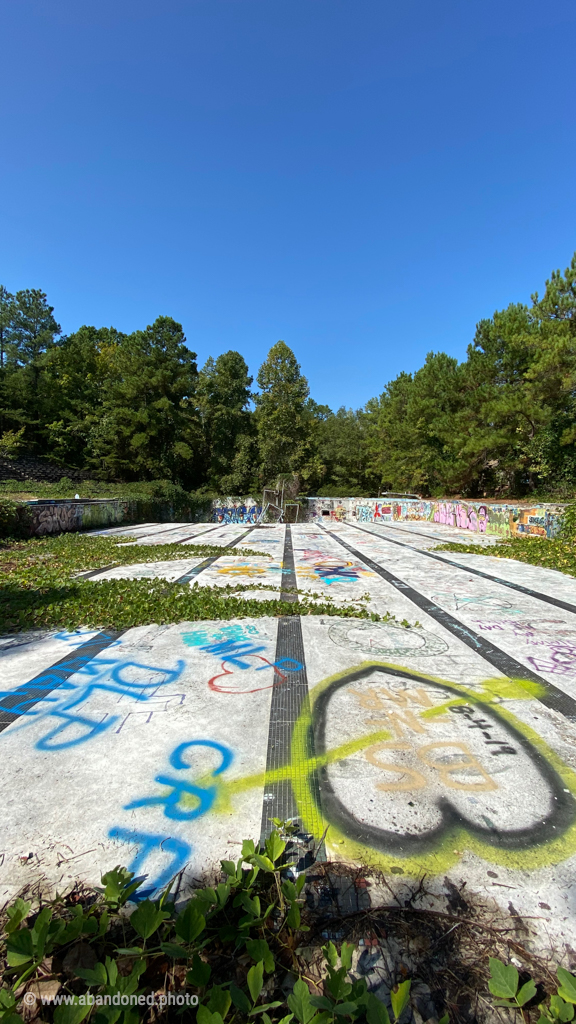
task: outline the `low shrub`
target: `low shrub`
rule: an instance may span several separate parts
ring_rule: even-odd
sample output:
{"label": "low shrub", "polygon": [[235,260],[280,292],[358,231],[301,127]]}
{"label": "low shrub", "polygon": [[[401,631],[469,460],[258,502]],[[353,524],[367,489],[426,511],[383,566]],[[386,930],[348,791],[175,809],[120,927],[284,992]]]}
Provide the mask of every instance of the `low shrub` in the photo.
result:
{"label": "low shrub", "polygon": [[[296,826],[274,820],[276,827],[262,846],[245,839],[237,861],[221,860],[220,882],[198,887],[191,898],[177,908],[176,876],[159,895],[121,865],[103,874],[100,890],[79,886],[68,895],[34,904],[19,897],[5,910],[0,948],[0,1024],[23,1024],[37,1017],[59,1024],[78,1024],[90,1018],[97,1024],[137,1024],[144,1020],[195,1021],[199,1024],[336,1024],[380,1024],[417,1019],[411,997],[412,982],[400,961],[392,967],[388,985],[374,993],[352,963],[357,944],[342,939],[339,950],[330,937],[321,948],[323,963],[312,979],[307,957],[299,956],[313,925],[317,927],[323,914],[306,907],[306,871],[298,871],[297,848],[289,839]],[[563,967],[540,982],[491,956],[488,987],[496,1006],[519,1012],[523,1023],[558,1024],[573,1021],[576,1002],[576,977]],[[332,919],[331,926],[335,930],[344,920]],[[462,1007],[451,1006],[460,1021]],[[437,1024],[450,1024],[445,1012]]]}
{"label": "low shrub", "polygon": [[32,516],[28,506],[5,498],[0,498],[0,538],[21,538],[29,536],[31,531]]}

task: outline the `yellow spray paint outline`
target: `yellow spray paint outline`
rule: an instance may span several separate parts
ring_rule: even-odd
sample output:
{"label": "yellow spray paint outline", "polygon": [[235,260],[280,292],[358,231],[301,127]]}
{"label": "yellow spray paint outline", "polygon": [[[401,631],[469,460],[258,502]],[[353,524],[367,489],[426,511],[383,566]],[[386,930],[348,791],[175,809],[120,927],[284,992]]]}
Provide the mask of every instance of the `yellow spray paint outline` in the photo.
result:
{"label": "yellow spray paint outline", "polygon": [[[512,724],[548,762],[560,777],[565,787],[576,797],[576,775],[535,731],[498,702],[504,700],[530,700],[543,695],[544,687],[532,681],[515,678],[497,677],[482,681],[480,690],[470,689],[457,683],[387,662],[367,661],[330,676],[317,685],[304,703],[292,734],[290,763],[269,773],[264,771],[238,779],[226,780],[221,776],[204,775],[200,785],[216,787],[216,797],[210,813],[230,814],[234,808],[234,797],[255,788],[264,789],[275,783],[287,780],[291,782],[300,818],[305,829],[319,839],[326,825],[330,824],[326,841],[331,852],[341,859],[370,864],[387,873],[396,871],[411,876],[444,872],[458,862],[465,851],[470,851],[486,861],[516,870],[537,869],[566,860],[576,853],[576,821],[561,835],[522,851],[502,850],[479,839],[461,825],[446,831],[435,851],[411,857],[390,856],[350,839],[336,826],[323,819],[315,798],[315,774],[319,768],[344,759],[372,745],[393,738],[389,730],[378,730],[346,742],[320,756],[309,756],[308,737],[313,718],[314,705],[319,696],[335,682],[357,671],[371,668],[400,670],[423,682],[444,684],[460,694],[440,705],[418,712],[423,719],[437,717],[453,706],[472,703],[491,707],[492,714]],[[196,805],[197,797],[183,795],[182,805]]]}
{"label": "yellow spray paint outline", "polygon": [[[335,682],[359,670],[371,668],[402,670],[426,682],[437,682],[459,692],[462,696],[420,713],[425,718],[444,713],[448,707],[458,704],[473,703],[490,706],[492,713],[513,725],[549,763],[558,774],[567,789],[576,797],[576,775],[534,730],[496,702],[503,699],[531,699],[544,694],[544,687],[532,681],[515,678],[493,678],[482,683],[480,692],[444,679],[385,662],[369,661],[335,674],[322,681],[314,690],[302,711],[293,731],[290,769],[292,785],[304,826],[319,838],[322,822],[314,800],[313,787],[313,768],[343,758],[342,747],[329,751],[324,758],[306,758],[306,738],[312,724],[314,704],[320,695]],[[389,856],[350,839],[334,825],[330,826],[327,842],[339,858],[376,865],[386,873],[395,869],[409,875],[434,874],[448,870],[467,849],[487,861],[514,869],[535,869],[565,860],[576,853],[576,820],[562,835],[521,852],[499,849],[479,839],[461,825],[446,831],[435,852],[414,857]],[[359,749],[375,742],[372,734],[352,743]],[[308,810],[311,806],[315,809],[311,815]]]}

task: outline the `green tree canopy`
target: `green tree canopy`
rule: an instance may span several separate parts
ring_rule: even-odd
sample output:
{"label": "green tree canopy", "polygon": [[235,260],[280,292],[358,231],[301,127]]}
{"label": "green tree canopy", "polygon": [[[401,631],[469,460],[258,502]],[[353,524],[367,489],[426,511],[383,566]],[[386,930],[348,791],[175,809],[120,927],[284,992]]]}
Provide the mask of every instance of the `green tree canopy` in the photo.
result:
{"label": "green tree canopy", "polygon": [[0,369],[4,367],[7,351],[7,347],[10,342],[15,313],[15,303],[14,296],[2,285],[0,285]]}
{"label": "green tree canopy", "polygon": [[337,496],[377,494],[383,490],[418,491],[424,495],[461,494],[466,497],[547,494],[570,497],[576,488],[576,253],[567,270],[553,272],[541,297],[535,292],[530,305],[512,304],[479,322],[463,362],[442,352],[430,352],[419,370],[399,374],[360,410],[341,407],[336,413],[310,398],[308,384],[291,349],[282,340],[273,346],[257,374],[258,394],[251,395],[252,378],[242,355],[234,349],[207,361],[199,375],[181,326],[169,317],[159,317],[151,326],[126,336],[113,328],[84,327],[63,338],[44,291],[26,288],[13,295],[0,286],[0,441],[11,455],[23,448],[115,480],[159,479],[224,495],[245,494],[280,479],[309,493]]}
{"label": "green tree canopy", "polygon": [[106,348],[107,374],[102,384],[101,417],[90,433],[91,464],[106,471],[115,478],[134,479],[165,478],[189,487],[197,478],[206,452],[195,397],[197,380],[196,355],[186,347],[182,326],[169,317],[159,317],[150,327],[127,336],[119,336],[116,343]]}
{"label": "green tree canopy", "polygon": [[39,289],[25,289],[16,293],[12,307],[12,321],[10,325],[8,341],[8,351],[9,359],[17,364],[28,365],[32,363],[53,344],[55,337],[61,333],[60,326],[53,317],[53,307],[48,305],[46,294]]}
{"label": "green tree canopy", "polygon": [[310,420],[305,406],[309,393],[309,386],[291,349],[283,341],[279,341],[270,349],[266,361],[261,365],[257,377],[260,394],[255,395],[259,453],[261,475],[265,483],[271,483],[277,475],[298,471],[305,463],[309,455]]}
{"label": "green tree canopy", "polygon": [[240,353],[231,350],[221,355],[215,360],[210,356],[199,374],[197,392],[205,439],[208,451],[207,482],[211,488],[233,494],[249,489],[255,477],[255,463],[257,456],[252,418],[249,408],[251,396],[250,389],[253,379],[249,374],[247,365]]}

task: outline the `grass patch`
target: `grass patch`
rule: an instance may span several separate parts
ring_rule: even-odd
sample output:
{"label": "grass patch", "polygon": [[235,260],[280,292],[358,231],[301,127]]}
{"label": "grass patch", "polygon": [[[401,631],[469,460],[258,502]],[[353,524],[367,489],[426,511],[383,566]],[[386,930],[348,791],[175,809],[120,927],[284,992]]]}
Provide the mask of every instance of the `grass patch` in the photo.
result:
{"label": "grass patch", "polygon": [[[63,534],[58,536],[6,543],[0,550],[0,632],[8,633],[37,628],[64,628],[72,630],[81,627],[124,629],[139,625],[172,623],[184,620],[226,619],[312,613],[352,617],[368,617],[380,622],[381,617],[354,606],[334,607],[331,601],[315,599],[316,595],[301,595],[298,603],[283,602],[279,599],[263,600],[237,595],[257,588],[253,585],[217,587],[172,583],[162,579],[118,580],[91,581],[73,578],[76,574],[114,564],[121,565],[217,555],[238,554],[250,557],[271,557],[249,549],[225,549],[211,545],[191,545],[184,547],[176,543],[153,546],[117,547],[120,538],[92,537],[76,534]],[[262,583],[258,589],[275,589]]]}
{"label": "grass patch", "polygon": [[239,554],[243,556],[270,558],[270,554],[247,548],[229,548],[208,544],[183,545],[177,542],[154,545],[133,545],[131,536],[104,537],[75,533],[65,533],[52,537],[35,538],[23,541],[6,541],[0,548],[0,586],[6,582],[6,574],[10,574],[10,583],[17,579],[25,586],[27,581],[37,579],[44,573],[50,574],[50,580],[56,574],[59,579],[67,580],[74,574],[104,567],[193,558]]}
{"label": "grass patch", "polygon": [[448,543],[435,547],[433,551],[447,551],[513,559],[519,562],[554,569],[568,575],[576,577],[576,545],[574,541],[569,539],[559,539],[550,540],[543,538],[533,538],[527,539],[515,538],[490,547],[485,547],[475,544]]}
{"label": "grass patch", "polygon": [[210,620],[314,613],[333,616],[369,618],[380,622],[380,616],[352,606],[335,607],[330,603],[302,600],[297,603],[237,597],[232,594],[234,587],[199,587],[153,580],[113,580],[94,583],[87,581],[75,581],[65,586],[42,586],[35,589],[7,585],[0,590],[0,632],[7,633],[36,628],[62,628],[73,630],[81,627],[125,629],[140,625],[173,623],[180,621]]}

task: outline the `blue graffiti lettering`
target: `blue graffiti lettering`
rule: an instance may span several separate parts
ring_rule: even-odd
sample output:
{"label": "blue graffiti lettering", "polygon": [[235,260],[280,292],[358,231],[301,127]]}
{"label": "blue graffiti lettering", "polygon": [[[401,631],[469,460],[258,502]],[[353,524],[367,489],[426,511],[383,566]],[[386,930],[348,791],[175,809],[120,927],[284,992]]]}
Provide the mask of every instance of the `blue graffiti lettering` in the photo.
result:
{"label": "blue graffiti lettering", "polygon": [[[134,809],[146,806],[164,805],[164,815],[172,820],[191,821],[204,814],[212,807],[216,794],[216,787],[199,787],[186,781],[173,778],[169,776],[159,775],[154,780],[161,785],[171,787],[171,792],[165,796],[149,797],[140,798],[125,805],[124,809]],[[187,811],[182,809],[179,805],[184,794],[192,795],[198,799],[199,805],[194,809]]]}
{"label": "blue graffiti lettering", "polygon": [[[70,714],[71,710],[88,701],[95,692],[102,691],[141,702],[153,697],[160,688],[176,681],[185,669],[185,662],[179,659],[174,669],[155,667],[131,661],[87,656],[73,659],[52,667],[45,673],[10,691],[0,691],[0,708],[20,715],[24,721],[11,725],[11,732],[24,728],[39,720],[53,718],[62,720],[35,744],[37,749],[55,751],[78,745],[99,735],[118,720],[118,716],[112,716],[105,722],[96,722],[89,718]],[[72,739],[56,743],[51,741],[73,725],[81,726],[81,732]],[[17,697],[23,698],[15,703]],[[72,681],[75,676],[79,681]]]}
{"label": "blue graffiti lettering", "polygon": [[165,887],[184,867],[190,858],[192,847],[187,843],[175,837],[136,832],[115,826],[108,832],[109,838],[116,839],[129,844],[140,844],[135,856],[129,865],[128,870],[137,875],[148,857],[157,848],[174,856],[166,868],[145,888],[140,888],[131,899],[135,901],[151,897],[158,891]]}
{"label": "blue graffiti lettering", "polygon": [[212,521],[224,524],[241,524],[246,523],[251,524],[255,524],[263,509],[258,506],[252,506],[249,508],[245,505],[225,507],[225,506],[214,508],[212,515]]}
{"label": "blue graffiti lettering", "polygon": [[259,636],[259,630],[254,626],[250,624],[233,624],[229,626],[224,626],[214,631],[210,631],[203,629],[182,633],[182,639],[185,645],[190,646],[203,646],[207,644],[228,640],[241,642],[252,639],[255,636]]}
{"label": "blue graffiti lettering", "polygon": [[[205,814],[213,804],[216,794],[216,786],[201,787],[167,775],[158,775],[154,780],[159,784],[170,788],[171,792],[165,795],[140,798],[125,805],[124,809],[129,810],[145,806],[164,805],[164,813],[169,819],[191,821]],[[170,764],[178,770],[188,770],[191,766],[182,759],[183,752],[190,747],[206,747],[218,751],[222,758],[220,765],[212,771],[212,776],[217,776],[232,763],[233,753],[226,747],[214,741],[206,740],[194,740],[180,744],[170,756]],[[190,810],[183,810],[179,803],[185,794],[193,795],[199,802],[198,806]]]}
{"label": "blue graffiti lettering", "polygon": [[[53,751],[66,749],[93,738],[108,729],[118,720],[119,716],[113,716],[107,721],[94,722],[93,720],[76,715],[70,715],[63,711],[51,712],[52,717],[64,719],[64,723],[58,726],[37,741],[35,749]],[[51,743],[50,741],[74,725],[84,727],[88,731],[73,739],[58,743]]]}
{"label": "blue graffiti lettering", "polygon": [[242,669],[251,667],[247,662],[241,660],[241,658],[264,651],[266,649],[265,645],[255,646],[249,643],[236,643],[232,641],[225,641],[225,642],[203,646],[201,650],[205,651],[214,655]]}
{"label": "blue graffiti lettering", "polygon": [[211,774],[218,775],[229,767],[233,760],[233,753],[225,746],[215,741],[207,740],[193,740],[179,744],[172,753],[169,759],[171,766],[178,770],[183,770],[188,769],[192,766],[182,760],[182,755],[186,749],[197,746],[202,747],[207,747],[216,750],[221,754],[222,758],[221,764]]}
{"label": "blue graffiti lettering", "polygon": [[360,578],[358,569],[348,568],[344,566],[331,567],[315,566],[314,569],[315,574],[320,578],[328,585],[334,582],[349,582]]}

